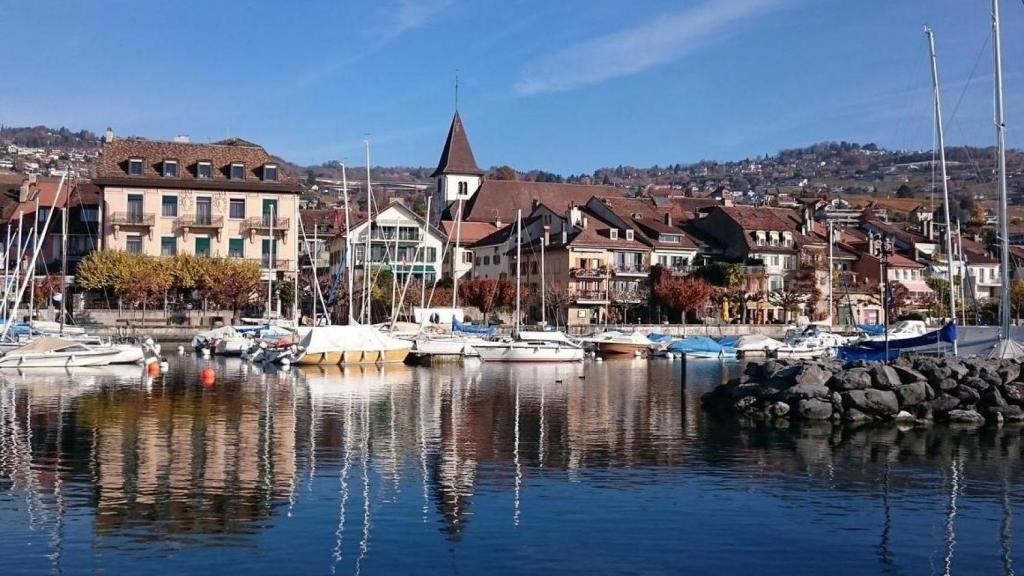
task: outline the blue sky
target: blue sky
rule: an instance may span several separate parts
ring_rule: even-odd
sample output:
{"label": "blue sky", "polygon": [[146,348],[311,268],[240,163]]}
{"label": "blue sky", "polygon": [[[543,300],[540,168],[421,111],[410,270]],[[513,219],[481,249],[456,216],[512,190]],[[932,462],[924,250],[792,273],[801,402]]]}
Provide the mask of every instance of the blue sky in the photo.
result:
{"label": "blue sky", "polygon": [[[431,165],[436,163],[453,109],[453,83],[458,69],[461,111],[479,163],[568,173],[588,172],[600,166],[684,163],[703,159],[732,160],[826,140],[873,141],[892,148],[932,148],[930,80],[923,23],[936,30],[949,145],[993,143],[989,1],[951,0],[631,0],[314,0],[293,2],[193,0],[167,2],[56,0],[0,0],[5,32],[4,71],[0,76],[0,122],[13,125],[47,124],[161,138],[184,134],[202,142],[230,135],[250,139],[299,164],[344,158],[353,165],[362,163],[361,140],[369,134],[375,164]],[[1002,0],[1006,111],[1011,146],[1024,146],[1024,64],[1024,1]]]}

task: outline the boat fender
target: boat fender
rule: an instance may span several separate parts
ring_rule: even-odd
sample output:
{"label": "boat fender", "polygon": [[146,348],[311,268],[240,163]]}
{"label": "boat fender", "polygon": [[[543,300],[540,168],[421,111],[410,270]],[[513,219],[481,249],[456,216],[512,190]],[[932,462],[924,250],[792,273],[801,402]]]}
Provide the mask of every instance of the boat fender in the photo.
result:
{"label": "boat fender", "polygon": [[289,368],[291,363],[291,362],[288,357],[285,357],[281,358],[280,363],[283,368]]}
{"label": "boat fender", "polygon": [[169,363],[166,359],[162,359],[159,363],[159,367],[161,372],[167,372],[169,369]]}
{"label": "boat fender", "polygon": [[160,365],[155,361],[147,364],[147,370],[149,375],[154,376],[158,375],[160,372]]}

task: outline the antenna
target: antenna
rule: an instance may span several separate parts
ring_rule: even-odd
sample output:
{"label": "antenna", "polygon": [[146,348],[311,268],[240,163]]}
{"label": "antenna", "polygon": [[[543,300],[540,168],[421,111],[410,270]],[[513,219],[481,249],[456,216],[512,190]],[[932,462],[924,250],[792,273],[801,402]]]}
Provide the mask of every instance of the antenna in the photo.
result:
{"label": "antenna", "polygon": [[458,69],[456,69],[455,72],[454,97],[454,103],[456,113],[458,111],[459,99],[459,82]]}

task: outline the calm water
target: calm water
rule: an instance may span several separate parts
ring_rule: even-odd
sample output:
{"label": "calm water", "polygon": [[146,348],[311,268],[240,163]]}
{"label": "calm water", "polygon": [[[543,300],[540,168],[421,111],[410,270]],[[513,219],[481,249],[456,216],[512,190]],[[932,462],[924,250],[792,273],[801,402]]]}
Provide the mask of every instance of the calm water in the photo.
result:
{"label": "calm water", "polygon": [[[167,377],[148,381],[135,369],[3,376],[0,386],[0,553],[4,574],[68,573],[149,574],[247,573],[252,574],[510,573],[865,574],[1011,574],[1024,569],[1020,427],[974,432],[963,430],[833,429],[828,426],[779,429],[705,417],[699,409],[699,395],[740,368],[691,363],[687,387],[680,386],[679,362],[633,360],[560,366],[473,366],[267,372],[230,360],[206,360],[174,359]],[[197,374],[208,363],[220,374],[216,386],[202,387]]]}

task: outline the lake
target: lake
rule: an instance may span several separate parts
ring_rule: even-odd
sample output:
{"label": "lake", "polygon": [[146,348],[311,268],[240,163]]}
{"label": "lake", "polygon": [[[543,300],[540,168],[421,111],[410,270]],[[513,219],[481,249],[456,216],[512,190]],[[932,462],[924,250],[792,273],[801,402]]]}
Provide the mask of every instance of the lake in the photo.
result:
{"label": "lake", "polygon": [[[579,574],[1013,574],[1024,561],[1021,474],[1022,430],[1018,427],[972,429],[772,425],[703,415],[700,394],[741,371],[740,365],[691,360],[683,385],[679,360],[628,360],[559,365],[492,365],[264,370],[233,359],[203,359],[172,356],[169,373],[152,380],[135,367],[0,374],[0,551],[6,575],[51,573],[442,574],[574,573]],[[201,385],[199,372],[208,365],[218,372],[214,386]]]}

